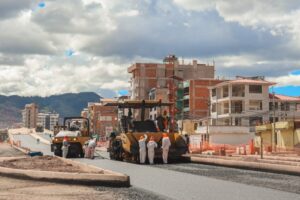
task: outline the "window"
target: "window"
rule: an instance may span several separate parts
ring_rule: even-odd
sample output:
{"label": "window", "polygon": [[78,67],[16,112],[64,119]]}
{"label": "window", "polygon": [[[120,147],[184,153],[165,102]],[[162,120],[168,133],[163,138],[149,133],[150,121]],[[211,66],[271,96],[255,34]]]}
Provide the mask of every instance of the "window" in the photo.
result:
{"label": "window", "polygon": [[226,119],[225,118],[223,126],[224,125],[230,125],[230,119]]}
{"label": "window", "polygon": [[249,125],[251,126],[255,126],[259,124],[262,124],[262,117],[250,117],[249,120]]}
{"label": "window", "polygon": [[286,102],[287,103],[281,103],[281,110],[284,111],[289,111],[290,109],[290,104]]}
{"label": "window", "polygon": [[228,86],[224,86],[223,89],[223,98],[230,96],[229,95],[229,90]]}
{"label": "window", "polygon": [[216,95],[216,89],[212,89],[211,92],[212,92],[211,95],[213,97],[217,96]]}
{"label": "window", "polygon": [[229,113],[229,103],[227,102],[225,102],[223,106],[224,106],[223,109],[224,107],[223,113],[225,114]]}
{"label": "window", "polygon": [[231,106],[231,113],[242,113],[243,111],[243,102],[241,101],[232,101]]}
{"label": "window", "polygon": [[249,93],[262,93],[262,86],[260,85],[249,85]]}
{"label": "window", "polygon": [[250,100],[249,103],[249,110],[262,110],[262,101],[260,100]]}
{"label": "window", "polygon": [[235,126],[241,126],[241,118],[235,118],[234,123],[235,121]]}
{"label": "window", "polygon": [[199,123],[194,123],[194,130],[197,130],[198,124]]}
{"label": "window", "polygon": [[187,88],[184,88],[184,95],[189,95],[189,87],[185,87]]}
{"label": "window", "polygon": [[216,112],[216,104],[212,104],[212,112]]}
{"label": "window", "polygon": [[[273,111],[273,106],[273,102],[269,102],[269,110],[272,111]],[[278,110],[278,102],[276,102],[274,103],[275,105],[275,110]]]}
{"label": "window", "polygon": [[[278,117],[276,117],[274,118],[275,122],[278,122],[279,121]],[[273,121],[273,117],[270,117],[269,120],[272,124]]]}
{"label": "window", "polygon": [[232,88],[232,96],[235,97],[244,97],[245,95],[245,86],[243,85],[233,85]]}
{"label": "window", "polygon": [[189,99],[184,99],[183,104],[183,106],[186,107],[184,108],[189,107]]}

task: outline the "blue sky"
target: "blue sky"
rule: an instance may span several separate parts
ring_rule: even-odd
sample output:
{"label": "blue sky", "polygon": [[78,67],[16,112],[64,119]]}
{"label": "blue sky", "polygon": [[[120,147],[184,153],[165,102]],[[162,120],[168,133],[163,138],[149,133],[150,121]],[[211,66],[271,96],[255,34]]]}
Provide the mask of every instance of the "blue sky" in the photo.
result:
{"label": "blue sky", "polygon": [[215,62],[216,66],[216,77],[230,78],[238,75],[251,76],[265,76],[267,80],[273,81],[278,83],[275,91],[285,94],[299,96],[300,76],[300,0],[292,0],[265,1],[257,0],[235,0],[231,1],[215,0],[121,0],[63,0],[46,0],[42,1],[34,0],[0,0],[0,94],[30,96],[34,95],[45,96],[69,92],[93,91],[108,97],[118,95],[118,91],[130,90],[130,76],[127,72],[127,68],[134,62],[162,62],[163,57],[171,53],[175,54],[186,63],[196,59],[205,64]]}
{"label": "blue sky", "polygon": [[273,91],[273,89],[276,94],[281,94],[289,96],[299,96],[300,98],[300,86],[285,86],[283,87],[274,87],[274,89],[271,88],[270,90],[271,94]]}

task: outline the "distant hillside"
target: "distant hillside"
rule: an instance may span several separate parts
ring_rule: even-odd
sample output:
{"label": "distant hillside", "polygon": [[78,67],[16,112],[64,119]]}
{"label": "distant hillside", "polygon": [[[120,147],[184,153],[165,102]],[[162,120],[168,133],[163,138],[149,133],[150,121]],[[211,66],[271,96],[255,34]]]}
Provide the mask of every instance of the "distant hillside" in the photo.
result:
{"label": "distant hillside", "polygon": [[83,108],[87,107],[88,102],[98,102],[101,97],[97,94],[92,92],[83,92],[81,93],[68,93],[59,95],[55,95],[47,97],[40,97],[36,96],[30,97],[23,97],[15,95],[13,96],[6,96],[0,95],[0,127],[3,128],[9,126],[14,123],[20,122],[22,121],[21,116],[21,110],[24,109],[25,104],[35,103],[39,106],[39,110],[51,111],[55,111],[60,114],[61,117],[70,116],[79,116]]}

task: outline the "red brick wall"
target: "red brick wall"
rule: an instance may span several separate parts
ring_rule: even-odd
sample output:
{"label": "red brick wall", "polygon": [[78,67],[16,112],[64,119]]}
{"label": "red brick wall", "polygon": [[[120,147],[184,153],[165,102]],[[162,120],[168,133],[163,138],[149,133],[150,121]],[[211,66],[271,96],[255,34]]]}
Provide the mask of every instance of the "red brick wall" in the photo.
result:
{"label": "red brick wall", "polygon": [[190,87],[189,91],[190,97],[190,113],[191,117],[202,118],[206,117],[207,115],[208,105],[209,95],[209,91],[208,87],[216,84],[222,82],[222,80],[191,80],[190,83]]}

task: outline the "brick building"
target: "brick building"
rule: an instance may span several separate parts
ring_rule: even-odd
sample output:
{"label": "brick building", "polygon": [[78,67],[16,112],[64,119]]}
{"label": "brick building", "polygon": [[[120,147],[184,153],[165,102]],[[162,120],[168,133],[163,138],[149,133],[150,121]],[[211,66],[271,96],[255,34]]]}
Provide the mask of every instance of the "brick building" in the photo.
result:
{"label": "brick building", "polygon": [[191,64],[180,64],[176,56],[170,55],[164,59],[164,63],[136,63],[128,68],[128,73],[132,73],[131,82],[131,99],[135,99],[140,100],[148,99],[148,94],[152,88],[168,88],[168,81],[173,80],[174,76],[181,78],[182,80],[203,79],[214,79],[215,67],[211,65],[202,64],[198,64],[195,59]]}
{"label": "brick building", "polygon": [[208,87],[213,86],[224,81],[225,80],[206,79],[202,79],[204,80],[189,80],[184,82],[183,85],[183,111],[184,119],[197,119],[206,118],[209,112],[208,113],[210,94],[209,96],[209,91]]}
{"label": "brick building", "polygon": [[[94,133],[99,135],[101,139],[105,139],[108,134],[117,127],[118,123],[117,115],[117,111],[115,107],[105,106],[103,105],[108,102],[113,102],[117,100],[111,99],[101,99],[99,103],[89,103],[88,108],[88,117],[90,121],[90,129],[91,133]],[[86,115],[86,112],[82,112],[82,114]]]}
{"label": "brick building", "polygon": [[[176,112],[179,112],[176,108],[176,104],[177,96],[176,98],[177,87],[179,83],[185,80],[204,79],[214,79],[215,67],[212,65],[198,64],[196,60],[189,64],[179,63],[177,57],[173,55],[170,55],[165,58],[163,63],[136,63],[128,68],[128,72],[132,74],[131,81],[131,99],[135,99],[140,100],[149,99],[149,95],[151,95],[151,90],[156,89],[153,94],[157,96],[158,91],[167,90],[167,92],[163,93],[167,98],[168,102],[175,103],[169,108],[168,112],[172,119],[175,119]],[[153,118],[156,113],[145,113]],[[164,97],[161,98],[155,97],[156,100],[165,99]],[[138,114],[134,113],[136,118],[138,118]]]}

